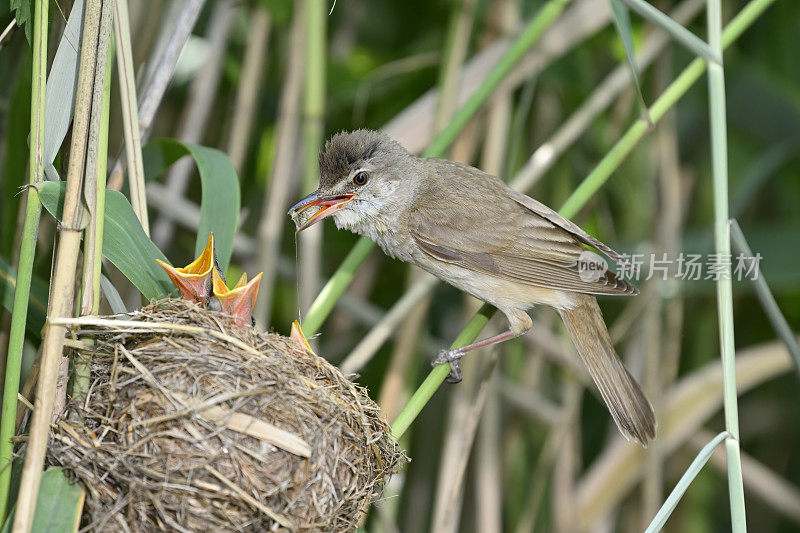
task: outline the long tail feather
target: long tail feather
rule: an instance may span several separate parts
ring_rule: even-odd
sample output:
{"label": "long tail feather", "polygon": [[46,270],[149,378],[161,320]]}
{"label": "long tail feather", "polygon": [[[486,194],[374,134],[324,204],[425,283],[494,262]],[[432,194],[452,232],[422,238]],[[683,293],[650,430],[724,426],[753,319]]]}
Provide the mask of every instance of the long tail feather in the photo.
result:
{"label": "long tail feather", "polygon": [[655,437],[655,420],[652,406],[637,383],[624,366],[614,349],[599,307],[594,297],[586,295],[576,307],[558,310],[576,347],[620,431],[627,439],[633,438],[645,446]]}

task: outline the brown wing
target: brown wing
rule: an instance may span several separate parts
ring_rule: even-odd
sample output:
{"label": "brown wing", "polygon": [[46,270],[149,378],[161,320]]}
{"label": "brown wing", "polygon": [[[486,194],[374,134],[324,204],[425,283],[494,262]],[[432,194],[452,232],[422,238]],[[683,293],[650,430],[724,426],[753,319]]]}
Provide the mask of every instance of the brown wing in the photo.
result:
{"label": "brown wing", "polygon": [[589,244],[603,251],[611,249],[580,230],[582,240],[566,228],[537,213],[508,193],[509,189],[504,184],[492,181],[481,183],[482,189],[451,182],[437,189],[437,196],[425,202],[418,202],[409,214],[409,226],[412,236],[421,249],[434,258],[505,279],[538,287],[594,294],[638,294],[638,289],[609,270],[595,281],[581,279],[578,268],[578,259],[586,249],[580,241],[590,240]]}
{"label": "brown wing", "polygon": [[583,243],[593,247],[601,251],[615,262],[621,264],[626,262],[618,253],[594,237],[585,232],[584,230],[571,221],[558,214],[556,211],[528,196],[509,188],[509,192],[514,201],[566,231]]}

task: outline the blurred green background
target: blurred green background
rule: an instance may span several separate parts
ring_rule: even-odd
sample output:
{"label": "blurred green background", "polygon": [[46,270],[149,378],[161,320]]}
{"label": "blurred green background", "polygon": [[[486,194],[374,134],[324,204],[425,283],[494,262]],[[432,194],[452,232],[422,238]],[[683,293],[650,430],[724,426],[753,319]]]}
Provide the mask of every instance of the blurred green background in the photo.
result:
{"label": "blurred green background", "polygon": [[[719,385],[696,381],[719,361],[716,291],[712,280],[680,282],[672,276],[665,282],[641,280],[642,295],[634,299],[602,298],[600,303],[619,352],[654,401],[662,437],[644,452],[622,443],[599,397],[586,391],[576,355],[557,317],[549,310],[534,310],[535,331],[503,347],[494,368],[487,352],[470,355],[462,385],[443,385],[402,440],[412,461],[393,481],[363,527],[369,531],[641,531],[702,445],[724,428]],[[315,172],[309,156],[335,131],[381,127],[412,149],[422,151],[459,103],[458,91],[481,81],[470,66],[491,64],[492,51],[515,35],[544,2],[508,0],[415,1],[345,0],[329,3],[266,0],[206,2],[153,122],[149,138],[180,138],[229,152],[238,168],[242,195],[241,226],[228,277],[262,271],[267,199],[279,179],[286,192],[283,213],[307,190]],[[448,156],[512,179],[541,146],[556,146],[557,158],[526,193],[557,209],[641,113],[628,76],[619,91],[609,91],[603,81],[616,69],[626,69],[625,53],[606,0],[574,0],[455,141]],[[790,326],[800,325],[800,77],[800,2],[778,0],[725,52],[731,216],[737,219]],[[625,253],[713,252],[713,215],[707,84],[705,74],[631,153],[607,183],[573,220],[614,248]],[[752,379],[739,403],[748,524],[753,532],[800,530],[800,430],[798,377],[748,281],[734,282],[735,338],[739,355],[768,354],[743,372]],[[361,368],[358,377],[392,419],[427,372],[435,350],[450,344],[476,307],[455,289],[439,285]],[[3,39],[0,60],[0,262],[16,264],[20,187],[26,180],[30,95],[31,48],[21,28]],[[357,237],[323,223],[321,240],[305,244],[288,217],[281,214],[277,235],[278,273],[268,293],[269,329],[287,335],[305,293],[315,294],[346,256]],[[419,275],[375,249],[359,271],[350,289],[313,341],[318,352],[336,365],[342,362]],[[703,469],[666,526],[667,531],[707,532],[731,530],[724,456]],[[174,17],[180,2],[141,0],[130,2],[134,65],[140,87],[160,35]],[[650,105],[695,56],[679,44],[667,42],[640,73],[645,101]],[[323,9],[321,80],[322,115],[310,115],[304,78],[315,58],[306,53],[314,41],[304,9]],[[176,265],[192,260],[197,226],[188,218],[177,223],[157,245]],[[55,224],[47,215],[42,219],[34,276],[47,282]],[[653,1],[661,11],[691,13],[688,29],[705,39],[704,2]],[[123,148],[117,73],[112,84],[109,170]],[[50,56],[52,60],[72,2],[51,2]],[[653,39],[654,27],[632,13],[633,42],[638,52]],[[129,310],[140,304],[139,295],[111,266],[108,273]],[[163,222],[174,205],[167,198],[150,204],[151,227]],[[557,134],[576,114],[586,120],[576,125],[574,140],[561,148]],[[200,200],[199,181],[193,176],[181,198],[196,207]],[[723,0],[723,25],[747,4],[739,0]],[[7,2],[0,4],[0,24],[4,29],[14,17]],[[608,101],[588,116],[583,106],[601,96]],[[0,351],[5,352],[8,311],[3,310]],[[695,396],[680,396],[681,388],[700,383]],[[240,121],[245,88],[254,95]],[[314,266],[309,275],[296,275],[302,263]],[[38,339],[30,337],[28,365]],[[305,260],[316,249],[321,263]],[[66,162],[66,144],[55,164]],[[505,328],[500,317],[491,326]]]}

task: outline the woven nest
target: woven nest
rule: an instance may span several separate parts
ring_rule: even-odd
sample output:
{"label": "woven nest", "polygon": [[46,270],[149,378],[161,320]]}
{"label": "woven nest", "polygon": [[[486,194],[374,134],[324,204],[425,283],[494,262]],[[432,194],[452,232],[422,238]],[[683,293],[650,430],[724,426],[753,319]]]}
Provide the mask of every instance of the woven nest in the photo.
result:
{"label": "woven nest", "polygon": [[162,300],[132,314],[115,317],[138,323],[82,327],[79,334],[95,337],[95,347],[78,350],[76,357],[91,356],[91,381],[86,404],[69,403],[62,420],[54,428],[48,461],[61,466],[87,489],[83,524],[86,530],[145,531],[157,530],[352,531],[389,478],[405,461],[376,405],[364,389],[353,384],[329,363],[299,346],[293,339],[236,327],[227,316],[203,310],[184,300]]}

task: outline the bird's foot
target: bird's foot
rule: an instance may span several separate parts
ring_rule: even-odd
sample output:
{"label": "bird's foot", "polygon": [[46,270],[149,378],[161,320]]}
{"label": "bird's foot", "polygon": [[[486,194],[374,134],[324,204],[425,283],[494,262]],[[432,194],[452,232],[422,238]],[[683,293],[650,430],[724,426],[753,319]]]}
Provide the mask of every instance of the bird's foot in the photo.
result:
{"label": "bird's foot", "polygon": [[437,356],[432,362],[432,366],[436,366],[447,363],[450,365],[451,369],[446,381],[449,383],[458,383],[462,381],[463,375],[460,366],[460,359],[465,355],[457,350],[441,350]]}

